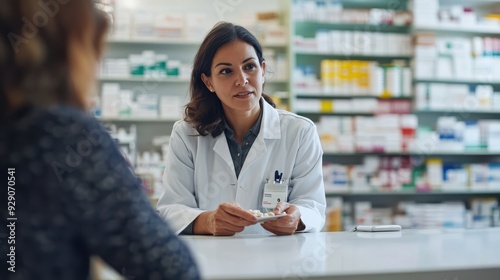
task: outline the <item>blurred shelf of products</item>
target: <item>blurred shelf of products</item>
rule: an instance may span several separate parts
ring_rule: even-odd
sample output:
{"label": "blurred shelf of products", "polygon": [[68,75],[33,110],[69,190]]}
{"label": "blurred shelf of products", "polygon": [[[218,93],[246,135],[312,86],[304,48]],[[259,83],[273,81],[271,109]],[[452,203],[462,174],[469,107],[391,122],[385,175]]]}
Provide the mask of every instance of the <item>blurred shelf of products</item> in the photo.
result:
{"label": "blurred shelf of products", "polygon": [[153,200],[161,193],[164,160],[173,123],[183,118],[183,106],[187,103],[190,77],[194,55],[208,29],[219,20],[231,21],[249,28],[263,44],[267,67],[265,93],[271,96],[279,108],[292,111],[309,118],[316,123],[324,151],[324,177],[329,208],[326,230],[348,230],[354,224],[374,224],[397,223],[406,228],[498,226],[500,188],[500,3],[491,1],[416,0],[412,1],[311,0],[243,1],[228,1],[227,10],[214,9],[213,2],[200,0],[172,1],[148,0],[139,6],[137,1],[114,0],[107,3],[106,8],[114,22],[106,54],[98,68],[98,81],[94,102],[94,112],[111,130],[138,175],[142,178],[146,191]]}
{"label": "blurred shelf of products", "polygon": [[[336,197],[330,198],[328,202],[327,217],[325,228],[326,231],[348,231],[357,225],[375,225],[396,224],[401,225],[403,229],[417,229],[438,228],[455,229],[478,228],[496,227],[500,226],[500,210],[496,197],[476,197],[472,196],[467,202],[449,200],[439,203],[428,203],[416,202],[409,199],[399,201],[395,207],[380,207],[374,206],[372,201],[347,201],[342,197]],[[467,203],[469,208],[465,208]]]}

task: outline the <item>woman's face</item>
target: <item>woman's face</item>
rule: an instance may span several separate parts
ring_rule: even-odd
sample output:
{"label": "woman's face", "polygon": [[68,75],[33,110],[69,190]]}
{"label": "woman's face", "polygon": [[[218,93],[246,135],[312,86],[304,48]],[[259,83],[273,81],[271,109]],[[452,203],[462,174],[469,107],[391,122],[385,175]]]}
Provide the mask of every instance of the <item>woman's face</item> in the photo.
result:
{"label": "woman's face", "polygon": [[211,76],[209,77],[202,73],[202,78],[207,88],[221,100],[224,111],[226,115],[242,115],[240,114],[252,115],[258,113],[260,109],[259,104],[259,100],[262,94],[265,70],[265,61],[260,65],[255,49],[249,44],[243,41],[237,40],[221,47],[216,53],[212,62],[211,69]]}

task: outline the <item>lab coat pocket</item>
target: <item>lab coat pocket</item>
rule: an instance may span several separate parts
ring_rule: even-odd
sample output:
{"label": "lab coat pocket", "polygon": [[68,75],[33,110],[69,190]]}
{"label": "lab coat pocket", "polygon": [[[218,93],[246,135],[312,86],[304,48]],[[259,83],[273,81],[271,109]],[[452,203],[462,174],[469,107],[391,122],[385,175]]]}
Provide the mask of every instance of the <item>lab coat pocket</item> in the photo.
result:
{"label": "lab coat pocket", "polygon": [[262,201],[262,207],[266,209],[272,209],[280,202],[288,202],[288,185],[287,180],[282,180],[276,181],[267,181],[264,186]]}

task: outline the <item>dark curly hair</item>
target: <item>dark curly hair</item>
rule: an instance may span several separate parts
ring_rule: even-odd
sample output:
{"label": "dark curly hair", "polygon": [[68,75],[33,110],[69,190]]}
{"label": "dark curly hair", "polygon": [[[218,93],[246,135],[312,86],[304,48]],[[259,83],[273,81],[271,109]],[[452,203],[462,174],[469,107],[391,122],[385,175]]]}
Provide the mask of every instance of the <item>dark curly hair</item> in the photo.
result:
{"label": "dark curly hair", "polygon": [[[223,115],[223,110],[221,102],[217,96],[210,92],[202,80],[202,73],[209,77],[211,76],[211,65],[216,52],[223,46],[237,40],[245,41],[255,49],[260,65],[264,60],[262,53],[262,47],[256,38],[248,30],[241,26],[226,22],[218,22],[207,35],[203,41],[194,59],[193,68],[190,85],[190,100],[185,109],[185,115],[184,120],[192,125],[202,137],[211,134],[214,138],[222,133],[224,128]],[[272,99],[268,95],[262,94],[263,98],[274,107],[276,106]]]}

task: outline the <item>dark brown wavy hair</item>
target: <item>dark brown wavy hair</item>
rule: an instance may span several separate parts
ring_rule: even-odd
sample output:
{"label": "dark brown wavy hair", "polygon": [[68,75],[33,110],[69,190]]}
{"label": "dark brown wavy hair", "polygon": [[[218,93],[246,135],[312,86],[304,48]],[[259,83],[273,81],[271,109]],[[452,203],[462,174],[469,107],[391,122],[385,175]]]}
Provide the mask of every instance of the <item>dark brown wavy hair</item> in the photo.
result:
{"label": "dark brown wavy hair", "polygon": [[84,110],[88,105],[96,62],[100,57],[104,48],[105,35],[109,25],[109,19],[106,13],[96,7],[96,1],[90,0],[66,1],[12,0],[1,0],[0,5],[0,121],[8,121],[10,114],[22,105],[41,106],[48,106],[56,104],[67,104]]}
{"label": "dark brown wavy hair", "polygon": [[[217,96],[208,90],[202,79],[202,73],[209,77],[211,76],[211,66],[216,52],[223,46],[234,41],[239,40],[246,42],[254,48],[261,66],[264,59],[262,53],[262,48],[256,37],[245,28],[241,26],[226,22],[218,22],[207,35],[203,41],[194,59],[193,68],[190,85],[190,102],[186,105],[184,120],[192,125],[200,135],[205,136],[210,134],[214,137],[219,136],[223,131],[224,127],[223,116],[224,114],[221,102]],[[276,106],[272,99],[263,93],[262,95],[265,100],[274,107]]]}

